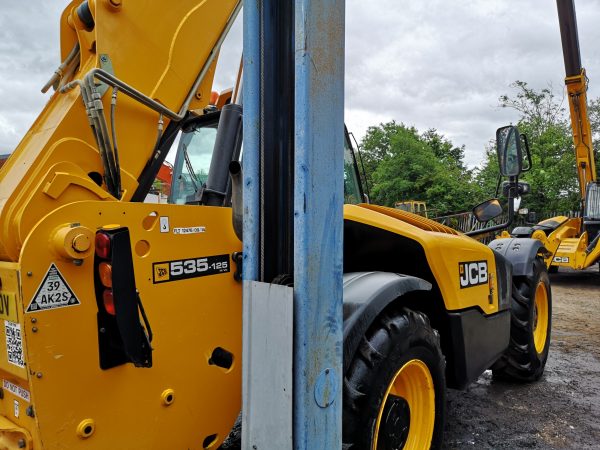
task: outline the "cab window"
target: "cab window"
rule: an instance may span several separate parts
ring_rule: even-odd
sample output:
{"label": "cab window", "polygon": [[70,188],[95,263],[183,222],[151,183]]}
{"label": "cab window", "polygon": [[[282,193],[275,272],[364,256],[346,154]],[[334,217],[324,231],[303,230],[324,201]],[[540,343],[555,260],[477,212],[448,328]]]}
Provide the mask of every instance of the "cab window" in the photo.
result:
{"label": "cab window", "polygon": [[182,133],[178,148],[173,171],[173,182],[169,203],[180,204],[184,204],[195,201],[198,194],[207,180],[213,153],[218,124],[218,116],[214,120],[210,120],[197,126],[193,131]]}

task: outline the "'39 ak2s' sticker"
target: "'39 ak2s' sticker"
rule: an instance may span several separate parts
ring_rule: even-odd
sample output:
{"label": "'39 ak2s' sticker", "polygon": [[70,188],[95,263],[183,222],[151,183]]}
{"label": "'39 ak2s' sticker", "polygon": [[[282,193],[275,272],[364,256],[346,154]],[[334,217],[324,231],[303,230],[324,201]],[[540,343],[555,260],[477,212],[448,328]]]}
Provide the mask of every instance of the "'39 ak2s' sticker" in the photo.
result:
{"label": "'39 ak2s' sticker", "polygon": [[474,261],[472,262],[459,262],[459,271],[460,289],[485,284],[487,283],[489,278],[487,261]]}
{"label": "'39 ak2s' sticker", "polygon": [[228,254],[222,255],[167,261],[153,263],[153,283],[155,284],[212,275],[229,272],[230,270],[230,258]]}

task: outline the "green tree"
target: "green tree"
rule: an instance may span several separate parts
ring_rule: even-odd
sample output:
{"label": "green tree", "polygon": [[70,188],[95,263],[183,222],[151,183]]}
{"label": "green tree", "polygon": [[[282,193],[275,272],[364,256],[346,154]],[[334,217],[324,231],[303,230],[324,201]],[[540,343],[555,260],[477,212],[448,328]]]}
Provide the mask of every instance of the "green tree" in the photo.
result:
{"label": "green tree", "polygon": [[440,214],[468,209],[473,205],[473,194],[476,190],[472,182],[472,172],[466,169],[464,162],[464,147],[458,147],[434,129],[429,130],[421,135],[416,128],[392,121],[369,128],[361,146],[373,203],[392,206],[395,202],[411,200],[425,201],[429,208]]}
{"label": "green tree", "polygon": [[[515,92],[513,96],[503,95],[499,98],[500,107],[516,109],[522,115],[517,124],[519,131],[528,137],[533,165],[532,169],[520,178],[531,184],[531,194],[523,199],[523,206],[535,211],[565,211],[578,209],[578,192],[573,144],[567,115],[562,99],[557,98],[550,87],[539,90],[532,88],[525,82],[517,81],[510,86]],[[483,191],[489,191],[495,183],[498,175],[497,160],[493,143],[486,150],[486,158],[481,168],[477,171],[476,179]]]}

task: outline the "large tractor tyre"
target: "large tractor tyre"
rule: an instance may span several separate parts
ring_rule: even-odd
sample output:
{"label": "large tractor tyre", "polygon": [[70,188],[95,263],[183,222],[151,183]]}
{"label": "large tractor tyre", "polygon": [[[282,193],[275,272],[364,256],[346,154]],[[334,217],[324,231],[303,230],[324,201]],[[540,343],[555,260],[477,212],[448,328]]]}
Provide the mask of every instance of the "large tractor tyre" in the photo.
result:
{"label": "large tractor tyre", "polygon": [[552,299],[548,273],[545,265],[541,259],[537,258],[534,262],[533,273],[531,277],[514,277],[511,307],[511,320],[510,343],[508,349],[498,362],[492,368],[494,377],[508,380],[525,381],[536,381],[542,376],[548,356],[551,332]]}
{"label": "large tractor tyre", "polygon": [[431,328],[428,318],[423,314],[406,309],[393,313],[384,313],[378,318],[365,335],[344,377],[343,430],[343,449],[348,450],[368,450],[437,449],[441,447],[445,417],[446,400],[445,371],[445,361],[440,348],[439,334]]}

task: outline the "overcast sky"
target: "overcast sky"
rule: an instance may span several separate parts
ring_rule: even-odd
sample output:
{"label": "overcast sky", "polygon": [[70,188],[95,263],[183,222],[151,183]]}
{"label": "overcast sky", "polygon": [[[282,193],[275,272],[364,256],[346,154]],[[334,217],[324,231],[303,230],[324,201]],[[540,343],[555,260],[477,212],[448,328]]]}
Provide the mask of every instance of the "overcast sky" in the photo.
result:
{"label": "overcast sky", "polygon": [[[393,0],[346,0],[346,97],[345,116],[348,127],[360,139],[368,127],[394,119],[422,130],[435,128],[458,145],[466,145],[466,162],[472,167],[481,162],[485,146],[494,135],[496,127],[518,120],[516,113],[498,108],[498,96],[510,92],[509,83],[522,79],[538,89],[552,84],[558,95],[562,92],[564,72],[555,0],[427,0],[423,1]],[[40,89],[59,63],[58,34],[59,16],[67,1],[49,1],[0,2],[0,153],[12,151],[50,96],[40,94]],[[600,97],[600,2],[596,0],[576,0],[582,60],[590,79],[590,97]],[[216,82],[219,89],[230,85],[240,58],[241,26],[239,22],[232,32],[222,54]]]}

